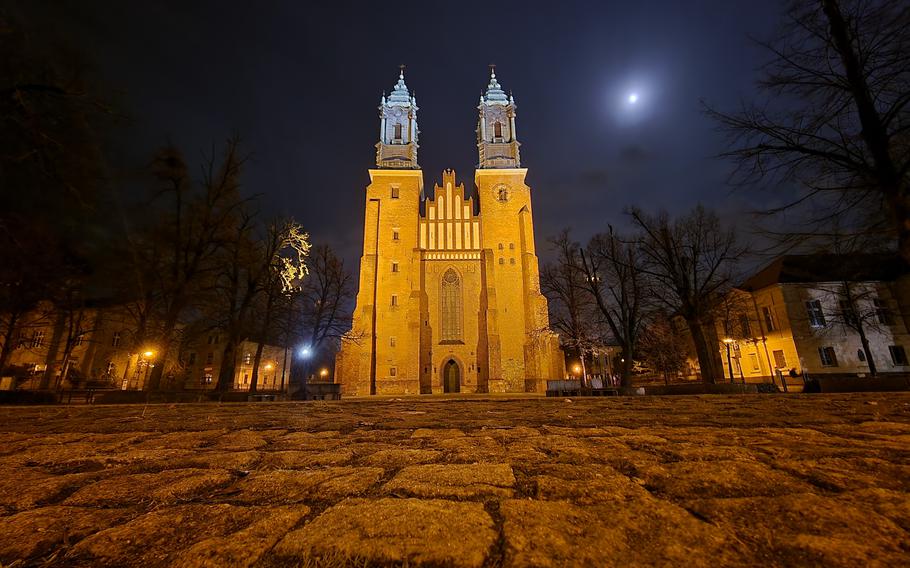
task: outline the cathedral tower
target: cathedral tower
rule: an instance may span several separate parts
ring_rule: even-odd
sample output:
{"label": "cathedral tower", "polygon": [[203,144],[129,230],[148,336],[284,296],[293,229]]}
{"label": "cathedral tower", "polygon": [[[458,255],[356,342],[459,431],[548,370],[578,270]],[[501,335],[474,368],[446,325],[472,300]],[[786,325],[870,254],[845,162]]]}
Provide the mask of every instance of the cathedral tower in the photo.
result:
{"label": "cathedral tower", "polygon": [[380,138],[377,144],[376,166],[380,168],[415,169],[419,168],[417,161],[418,138],[416,97],[411,95],[405,83],[402,67],[399,75],[399,79],[388,98],[383,94],[379,108],[380,126]]}
{"label": "cathedral tower", "polygon": [[547,379],[564,377],[564,364],[557,337],[548,328],[547,302],[540,289],[531,210],[530,188],[525,184],[526,169],[520,167],[513,98],[504,94],[493,71],[479,107],[478,134],[479,166],[475,173],[479,204],[469,197],[453,170],[446,170],[420,209],[424,178],[417,162],[416,100],[407,89],[402,72],[391,96],[381,98],[377,169],[371,169],[366,194],[363,247],[358,294],[352,329],[336,359],[336,376],[344,395],[399,394],[466,392],[544,392]]}

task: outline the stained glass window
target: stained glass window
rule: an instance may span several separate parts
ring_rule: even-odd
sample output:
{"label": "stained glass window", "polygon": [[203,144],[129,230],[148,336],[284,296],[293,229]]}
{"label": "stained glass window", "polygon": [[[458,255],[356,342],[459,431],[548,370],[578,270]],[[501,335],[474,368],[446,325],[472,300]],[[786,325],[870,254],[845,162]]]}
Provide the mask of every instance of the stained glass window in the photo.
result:
{"label": "stained glass window", "polygon": [[462,316],[461,283],[458,275],[451,267],[443,276],[441,290],[442,331],[441,336],[441,341],[462,341]]}

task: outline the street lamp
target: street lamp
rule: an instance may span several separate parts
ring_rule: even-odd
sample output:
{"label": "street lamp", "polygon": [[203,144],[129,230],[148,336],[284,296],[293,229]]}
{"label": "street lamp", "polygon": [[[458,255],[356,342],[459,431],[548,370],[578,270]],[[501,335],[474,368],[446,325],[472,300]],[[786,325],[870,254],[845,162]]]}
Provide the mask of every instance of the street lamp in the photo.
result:
{"label": "street lamp", "polygon": [[145,368],[145,374],[143,382],[143,388],[147,387],[149,374],[150,369],[153,365],[151,361],[155,354],[154,350],[146,349],[142,354],[145,359],[143,361]]}
{"label": "street lamp", "polygon": [[300,349],[299,353],[302,358],[307,359],[311,356],[312,352],[312,351],[310,347],[304,347]]}
{"label": "street lamp", "polygon": [[735,382],[735,380],[732,366],[731,353],[731,346],[734,342],[734,339],[728,337],[723,339],[723,342],[726,344],[727,358],[728,365],[731,382],[731,384]]}
{"label": "street lamp", "polygon": [[323,367],[320,371],[320,377],[324,379],[328,376],[329,373],[328,369],[324,368]]}

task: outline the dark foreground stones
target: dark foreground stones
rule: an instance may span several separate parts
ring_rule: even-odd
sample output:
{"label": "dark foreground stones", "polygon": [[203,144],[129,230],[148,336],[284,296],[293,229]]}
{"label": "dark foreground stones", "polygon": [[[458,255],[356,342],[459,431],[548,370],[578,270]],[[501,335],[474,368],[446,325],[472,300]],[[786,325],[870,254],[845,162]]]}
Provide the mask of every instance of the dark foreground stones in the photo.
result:
{"label": "dark foreground stones", "polygon": [[594,400],[479,398],[431,398],[318,403],[0,408],[0,566],[248,566],[257,567],[298,566],[757,566],[905,566],[910,554],[910,394],[872,394],[643,398]]}

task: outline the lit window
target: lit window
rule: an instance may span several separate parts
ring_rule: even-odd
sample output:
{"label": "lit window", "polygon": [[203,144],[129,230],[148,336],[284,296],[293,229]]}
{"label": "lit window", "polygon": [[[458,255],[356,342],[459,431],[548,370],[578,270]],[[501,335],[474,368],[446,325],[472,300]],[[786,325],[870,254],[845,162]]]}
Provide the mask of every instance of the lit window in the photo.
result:
{"label": "lit window", "polygon": [[441,337],[441,341],[460,341],[462,338],[462,314],[461,285],[459,277],[455,270],[450,268],[445,273],[442,280],[441,287],[442,330]]}
{"label": "lit window", "polygon": [[892,362],[896,366],[904,366],[908,365],[908,362],[904,347],[902,346],[889,346],[889,351],[891,356]]}
{"label": "lit window", "polygon": [[113,375],[115,370],[115,364],[113,361],[109,361],[106,366],[105,375],[109,377]]}
{"label": "lit window", "polygon": [[499,258],[499,264],[504,264],[504,258]]}
{"label": "lit window", "polygon": [[821,304],[819,300],[811,300],[805,302],[809,323],[810,327],[817,328],[825,327],[826,321],[822,309]]}
{"label": "lit window", "polygon": [[750,353],[750,359],[753,371],[759,371],[760,369],[758,355],[754,353]]}
{"label": "lit window", "polygon": [[121,342],[121,336],[120,332],[115,332],[112,337],[112,347],[119,347]]}
{"label": "lit window", "polygon": [[775,368],[780,369],[787,367],[786,359],[783,350],[773,350],[773,355],[775,363]]}
{"label": "lit window", "polygon": [[837,358],[835,351],[833,347],[827,346],[829,347],[819,347],[818,350],[822,366],[834,367],[838,366]]}
{"label": "lit window", "polygon": [[33,348],[37,348],[43,346],[43,342],[45,335],[45,331],[33,331],[31,346]]}
{"label": "lit window", "polygon": [[250,353],[246,353],[243,358],[243,364],[248,365],[252,364],[252,354]]}
{"label": "lit window", "polygon": [[390,337],[390,345],[391,347],[395,347],[396,345],[396,338],[394,337]]}

